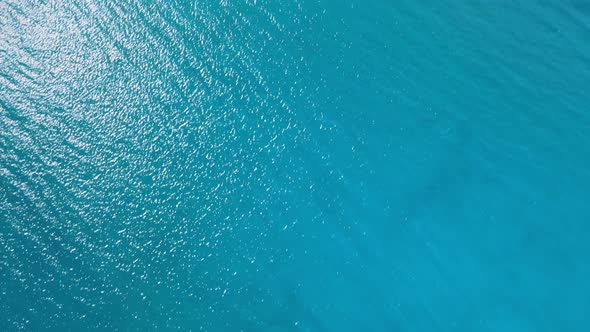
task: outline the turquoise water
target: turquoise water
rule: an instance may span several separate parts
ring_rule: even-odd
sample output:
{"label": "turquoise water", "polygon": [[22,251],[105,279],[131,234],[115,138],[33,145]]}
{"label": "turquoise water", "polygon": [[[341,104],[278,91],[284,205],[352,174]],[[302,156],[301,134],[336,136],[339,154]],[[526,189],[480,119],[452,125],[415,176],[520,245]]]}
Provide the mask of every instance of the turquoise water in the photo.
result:
{"label": "turquoise water", "polygon": [[0,331],[502,331],[587,331],[590,323],[590,93],[590,5],[582,1],[437,1],[319,0],[270,1],[258,0],[185,1],[105,0],[65,1],[1,0],[0,9]]}

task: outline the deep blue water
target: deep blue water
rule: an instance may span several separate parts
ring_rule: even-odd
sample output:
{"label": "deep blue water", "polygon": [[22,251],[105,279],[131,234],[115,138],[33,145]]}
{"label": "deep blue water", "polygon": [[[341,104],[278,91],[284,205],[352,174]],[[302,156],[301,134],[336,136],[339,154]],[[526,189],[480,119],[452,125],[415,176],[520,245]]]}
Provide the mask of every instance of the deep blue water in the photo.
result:
{"label": "deep blue water", "polygon": [[590,322],[590,4],[585,1],[554,1],[214,0],[184,1],[108,0],[0,0],[0,331],[503,331],[588,331]]}

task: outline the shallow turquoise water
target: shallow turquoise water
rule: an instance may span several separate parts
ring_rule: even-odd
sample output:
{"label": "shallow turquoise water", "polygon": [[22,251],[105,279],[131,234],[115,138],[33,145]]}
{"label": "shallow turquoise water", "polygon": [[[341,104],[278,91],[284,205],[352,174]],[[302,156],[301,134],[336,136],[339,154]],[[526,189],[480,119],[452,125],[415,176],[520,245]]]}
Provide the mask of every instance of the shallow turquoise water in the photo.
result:
{"label": "shallow turquoise water", "polygon": [[131,0],[42,1],[2,0],[0,6],[0,331],[65,331],[109,330],[255,331],[588,331],[590,300],[590,93],[590,6],[583,1],[459,1],[434,2],[358,0],[238,1],[153,1]]}

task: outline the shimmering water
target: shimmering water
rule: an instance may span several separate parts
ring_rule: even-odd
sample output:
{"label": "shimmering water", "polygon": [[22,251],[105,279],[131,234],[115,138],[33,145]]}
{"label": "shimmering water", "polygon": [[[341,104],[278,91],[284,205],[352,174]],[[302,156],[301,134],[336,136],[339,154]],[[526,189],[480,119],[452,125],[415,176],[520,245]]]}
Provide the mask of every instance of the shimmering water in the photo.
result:
{"label": "shimmering water", "polygon": [[0,0],[0,331],[156,331],[587,331],[590,324],[590,93],[590,6],[584,1],[540,1],[228,0],[156,1],[136,0]]}

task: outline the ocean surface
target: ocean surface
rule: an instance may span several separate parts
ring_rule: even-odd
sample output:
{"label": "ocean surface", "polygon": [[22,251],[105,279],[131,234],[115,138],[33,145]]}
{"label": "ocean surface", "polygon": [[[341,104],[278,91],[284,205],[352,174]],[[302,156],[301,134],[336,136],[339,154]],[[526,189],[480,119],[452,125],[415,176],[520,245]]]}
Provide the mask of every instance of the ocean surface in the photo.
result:
{"label": "ocean surface", "polygon": [[0,0],[0,331],[520,331],[589,331],[590,325],[590,2],[563,1],[209,0]]}

